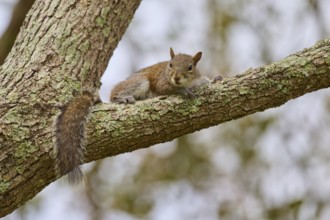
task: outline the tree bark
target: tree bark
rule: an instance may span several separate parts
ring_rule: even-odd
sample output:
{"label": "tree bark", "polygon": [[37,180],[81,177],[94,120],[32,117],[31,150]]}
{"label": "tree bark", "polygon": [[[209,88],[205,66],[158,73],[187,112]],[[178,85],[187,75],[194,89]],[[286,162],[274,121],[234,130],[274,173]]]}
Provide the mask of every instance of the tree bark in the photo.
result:
{"label": "tree bark", "polygon": [[[53,122],[59,111],[59,107],[72,98],[72,91],[85,87],[98,87],[100,78],[113,51],[130,21],[140,1],[99,1],[79,0],[63,1],[37,0],[28,15],[12,51],[0,71],[0,216],[6,215],[33,197],[51,182],[56,180],[53,145]],[[185,134],[215,125],[283,104],[289,100],[310,92],[330,86],[330,40],[322,40],[312,47],[292,55],[280,61],[264,67],[249,70],[233,78],[226,78],[222,82],[196,90],[197,99],[184,99],[176,96],[157,98],[139,102],[134,105],[99,104],[93,107],[87,127],[87,148],[84,162],[87,162],[150,146],[154,144],[168,141]]]}

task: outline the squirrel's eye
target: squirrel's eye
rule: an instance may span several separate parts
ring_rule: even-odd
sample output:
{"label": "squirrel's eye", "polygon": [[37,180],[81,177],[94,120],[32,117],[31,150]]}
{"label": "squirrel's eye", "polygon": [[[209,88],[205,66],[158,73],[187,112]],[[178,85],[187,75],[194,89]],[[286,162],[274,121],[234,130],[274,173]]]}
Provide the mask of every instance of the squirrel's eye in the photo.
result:
{"label": "squirrel's eye", "polygon": [[188,69],[190,72],[193,68],[192,64],[189,64]]}
{"label": "squirrel's eye", "polygon": [[169,67],[172,68],[173,64],[172,66],[172,63],[169,63]]}

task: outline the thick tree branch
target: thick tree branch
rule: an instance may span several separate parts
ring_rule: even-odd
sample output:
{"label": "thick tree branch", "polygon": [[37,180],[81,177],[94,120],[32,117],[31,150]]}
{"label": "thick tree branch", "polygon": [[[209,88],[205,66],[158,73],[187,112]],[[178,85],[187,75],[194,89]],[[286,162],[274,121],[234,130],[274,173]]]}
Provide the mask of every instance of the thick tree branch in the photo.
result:
{"label": "thick tree branch", "polygon": [[[28,16],[24,26],[13,49],[0,71],[0,216],[6,215],[31,198],[56,179],[53,146],[53,122],[59,111],[57,107],[66,102],[72,97],[71,91],[81,88],[81,82],[86,86],[95,87],[101,74],[104,70],[108,59],[130,21],[139,1],[96,1],[92,4],[88,1],[51,1],[37,0]],[[197,99],[187,100],[177,97],[168,97],[164,100],[157,98],[140,102],[135,105],[125,106],[109,104],[99,104],[93,108],[87,130],[87,141],[86,162],[149,146],[153,144],[168,141],[182,135],[250,114],[283,104],[289,100],[309,92],[330,86],[330,40],[324,40],[312,47],[268,66],[249,70],[245,73],[211,86],[200,88]]]}
{"label": "thick tree branch", "polygon": [[180,136],[254,113],[282,105],[290,100],[316,90],[330,87],[330,39],[319,42],[314,46],[292,55],[278,62],[262,67],[249,70],[233,78],[226,78],[223,82],[217,83],[209,87],[204,87],[198,90],[198,98],[189,100],[178,97],[169,97],[164,100],[157,98],[140,102],[134,105],[124,106],[102,104],[95,107],[88,125],[88,144],[86,156],[86,162],[146,147],[171,140]]}

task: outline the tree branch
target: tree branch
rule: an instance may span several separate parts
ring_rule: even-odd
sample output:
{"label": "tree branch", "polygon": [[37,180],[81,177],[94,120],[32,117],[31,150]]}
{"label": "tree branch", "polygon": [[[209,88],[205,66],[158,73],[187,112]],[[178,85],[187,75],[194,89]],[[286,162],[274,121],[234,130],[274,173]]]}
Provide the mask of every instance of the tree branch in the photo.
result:
{"label": "tree branch", "polygon": [[[34,196],[46,186],[56,179],[53,146],[53,122],[59,111],[57,107],[71,99],[73,90],[81,88],[81,82],[90,82],[95,87],[113,50],[119,41],[140,1],[97,1],[92,4],[86,1],[37,0],[27,18],[24,26],[13,49],[0,71],[0,217],[9,213]],[[95,160],[171,140],[182,135],[273,107],[280,105],[303,94],[330,86],[330,40],[324,40],[310,48],[267,66],[250,70],[233,78],[226,79],[222,82],[198,90],[196,99],[187,100],[180,97],[157,98],[139,102],[134,105],[126,106],[110,104],[99,104],[93,108],[87,128],[87,146],[85,162]]]}
{"label": "tree branch", "polygon": [[319,42],[314,46],[292,55],[282,60],[260,68],[251,69],[233,78],[226,78],[221,82],[197,90],[198,98],[189,100],[178,97],[159,98],[138,102],[134,105],[123,106],[102,104],[95,107],[91,116],[88,126],[88,143],[86,155],[86,162],[135,150],[171,140],[186,134],[216,125],[228,121],[246,116],[256,112],[279,106],[290,100],[316,90],[330,87],[330,38]]}

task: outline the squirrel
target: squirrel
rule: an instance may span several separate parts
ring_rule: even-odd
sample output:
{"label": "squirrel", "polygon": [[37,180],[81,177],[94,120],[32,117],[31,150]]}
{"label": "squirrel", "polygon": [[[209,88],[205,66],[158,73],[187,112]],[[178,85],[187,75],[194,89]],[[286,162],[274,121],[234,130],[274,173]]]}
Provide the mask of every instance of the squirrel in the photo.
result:
{"label": "squirrel", "polygon": [[[192,56],[185,54],[175,54],[172,48],[170,48],[170,54],[171,60],[169,61],[161,62],[142,69],[134,73],[125,80],[115,85],[110,94],[110,101],[115,103],[132,104],[137,100],[141,100],[163,95],[178,94],[188,98],[195,97],[190,88],[195,88],[211,81],[205,77],[202,77],[196,66],[202,56],[202,52],[199,52]],[[220,80],[223,78],[218,76],[212,82]]]}
{"label": "squirrel", "polygon": [[[117,103],[133,104],[137,100],[141,100],[161,95],[165,95],[178,94],[190,98],[195,96],[190,89],[197,87],[210,82],[212,83],[222,79],[221,75],[217,76],[211,81],[205,77],[202,77],[196,66],[202,55],[201,51],[192,56],[185,54],[175,54],[171,47],[170,52],[171,60],[158,63],[140,70],[133,74],[124,81],[116,85],[111,93],[111,101]],[[85,126],[88,119],[89,112],[92,106],[100,101],[100,99],[95,99],[94,93],[84,89],[80,94],[77,95],[70,101],[61,108],[61,112],[56,119],[55,124],[55,144],[56,166],[59,176],[67,174],[69,183],[74,184],[81,182],[83,178],[82,172],[79,166],[83,161],[85,146]]]}

